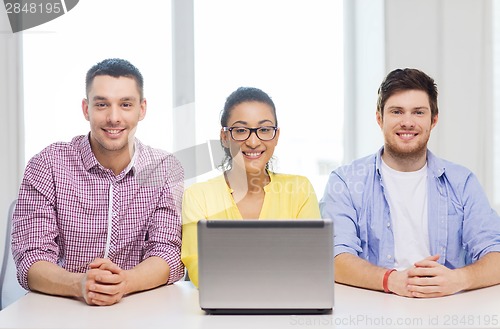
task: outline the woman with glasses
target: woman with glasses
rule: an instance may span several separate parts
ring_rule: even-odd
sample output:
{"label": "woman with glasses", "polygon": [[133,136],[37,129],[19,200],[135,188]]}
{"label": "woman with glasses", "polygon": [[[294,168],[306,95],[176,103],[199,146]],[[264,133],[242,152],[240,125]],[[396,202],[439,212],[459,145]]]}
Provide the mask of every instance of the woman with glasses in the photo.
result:
{"label": "woman with glasses", "polygon": [[270,162],[279,138],[280,131],[278,127],[275,105],[269,96],[260,89],[240,87],[227,98],[221,116],[220,142],[225,152],[225,158],[221,166],[224,174],[206,182],[197,183],[187,188],[184,194],[182,209],[183,225],[181,258],[187,268],[189,276],[193,283],[198,287],[197,222],[201,219],[319,219],[320,215],[317,198],[309,180],[302,176],[275,173],[270,170]]}

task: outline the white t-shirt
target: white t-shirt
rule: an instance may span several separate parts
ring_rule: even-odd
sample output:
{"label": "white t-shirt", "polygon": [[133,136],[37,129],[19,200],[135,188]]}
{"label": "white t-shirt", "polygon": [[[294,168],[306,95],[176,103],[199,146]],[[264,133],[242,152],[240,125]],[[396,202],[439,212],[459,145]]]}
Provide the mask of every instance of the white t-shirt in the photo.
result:
{"label": "white t-shirt", "polygon": [[423,259],[430,255],[430,249],[428,229],[428,201],[427,178],[427,163],[422,169],[412,172],[402,172],[394,170],[382,161],[382,176],[385,192],[390,209],[390,215],[392,222],[395,246],[395,269],[402,270],[412,267],[414,263]]}

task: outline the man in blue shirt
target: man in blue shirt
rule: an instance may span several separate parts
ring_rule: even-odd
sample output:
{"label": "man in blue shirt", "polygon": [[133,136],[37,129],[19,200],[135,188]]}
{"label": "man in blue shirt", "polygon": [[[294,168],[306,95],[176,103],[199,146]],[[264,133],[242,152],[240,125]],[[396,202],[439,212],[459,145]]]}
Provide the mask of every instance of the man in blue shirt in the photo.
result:
{"label": "man in blue shirt", "polygon": [[335,233],[335,278],[337,282],[375,290],[382,290],[409,297],[437,297],[500,283],[500,218],[491,208],[486,196],[475,175],[466,168],[438,158],[426,148],[431,131],[438,122],[437,89],[433,79],[417,69],[398,69],[389,73],[379,88],[376,118],[384,136],[384,146],[375,154],[355,161],[332,172],[320,204],[322,217],[334,219]]}

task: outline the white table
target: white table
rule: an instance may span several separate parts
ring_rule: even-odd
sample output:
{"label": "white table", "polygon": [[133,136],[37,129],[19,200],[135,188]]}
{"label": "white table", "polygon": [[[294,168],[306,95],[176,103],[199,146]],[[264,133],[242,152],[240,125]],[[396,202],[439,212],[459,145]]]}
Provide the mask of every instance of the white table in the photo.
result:
{"label": "white table", "polygon": [[198,290],[189,282],[182,281],[175,284],[128,296],[116,305],[105,307],[88,306],[80,300],[30,293],[0,312],[0,328],[170,328],[174,329],[185,328],[193,329],[200,328],[229,329],[252,328],[410,328],[500,328],[500,286],[496,286],[435,299],[413,299],[336,284],[335,289],[335,308],[331,315],[207,315],[199,308],[198,297]]}

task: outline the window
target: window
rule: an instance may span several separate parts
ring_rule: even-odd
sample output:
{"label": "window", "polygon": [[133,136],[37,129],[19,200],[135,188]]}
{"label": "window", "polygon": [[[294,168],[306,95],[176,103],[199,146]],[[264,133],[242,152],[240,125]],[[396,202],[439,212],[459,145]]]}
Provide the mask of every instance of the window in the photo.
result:
{"label": "window", "polygon": [[[194,134],[196,145],[219,138],[219,115],[227,96],[239,86],[254,86],[262,89],[272,97],[276,105],[281,134],[275,157],[274,169],[279,172],[305,175],[312,181],[318,195],[322,195],[329,172],[343,161],[343,2],[327,0],[297,0],[284,2],[277,0],[194,0],[195,70],[196,109]],[[81,112],[81,100],[85,97],[84,78],[87,69],[104,58],[117,57],[128,59],[140,69],[145,79],[145,95],[148,101],[148,112],[145,120],[139,124],[137,137],[147,144],[173,152],[172,117],[172,100],[171,1],[143,1],[139,7],[136,2],[120,0],[81,0],[76,7],[60,18],[24,32],[24,82],[26,149],[26,160],[54,141],[68,141],[75,135],[88,133],[89,127]]]}
{"label": "window", "polygon": [[275,154],[276,160],[273,169],[278,172],[306,175],[312,181],[317,194],[321,198],[329,172],[342,162],[343,148],[343,2],[327,0],[280,1],[258,0],[194,0],[195,20],[195,79],[196,101],[196,142],[200,143],[219,138],[220,124],[220,112],[228,95],[241,86],[257,87],[268,93],[275,103],[280,130],[280,138]]}
{"label": "window", "polygon": [[152,146],[168,150],[172,149],[171,89],[171,1],[158,1],[150,0],[142,1],[140,5],[135,1],[113,0],[87,0],[79,2],[71,11],[55,20],[23,32],[24,74],[25,142],[25,159],[29,159],[48,145],[56,141],[69,141],[74,136],[88,133],[89,125],[82,115],[81,102],[85,95],[85,74],[90,67],[105,58],[118,57],[126,59],[139,68],[145,79],[144,91],[148,104],[148,111],[145,119],[139,124],[136,136],[143,142]]}

